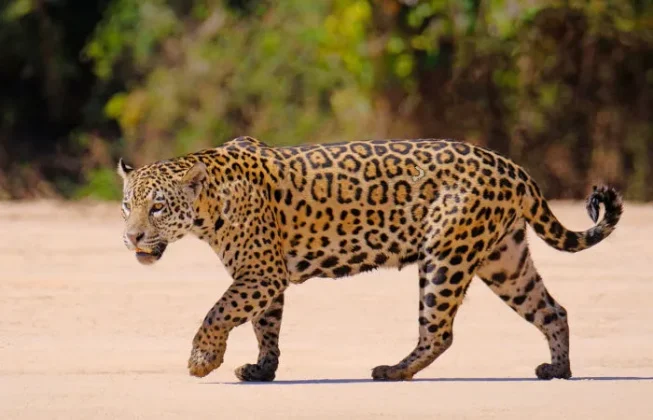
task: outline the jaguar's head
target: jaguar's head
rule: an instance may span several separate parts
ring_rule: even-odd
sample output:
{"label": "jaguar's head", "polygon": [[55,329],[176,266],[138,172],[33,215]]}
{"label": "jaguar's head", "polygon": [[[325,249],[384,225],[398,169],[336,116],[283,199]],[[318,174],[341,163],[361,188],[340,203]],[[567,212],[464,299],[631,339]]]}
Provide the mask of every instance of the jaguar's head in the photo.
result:
{"label": "jaguar's head", "polygon": [[125,223],[123,239],[128,249],[135,252],[138,261],[142,264],[152,264],[160,259],[168,244],[181,238],[192,229],[195,216],[194,202],[201,192],[208,175],[206,166],[200,162],[160,162],[135,169],[120,159],[116,170],[123,180],[123,193],[122,212]]}

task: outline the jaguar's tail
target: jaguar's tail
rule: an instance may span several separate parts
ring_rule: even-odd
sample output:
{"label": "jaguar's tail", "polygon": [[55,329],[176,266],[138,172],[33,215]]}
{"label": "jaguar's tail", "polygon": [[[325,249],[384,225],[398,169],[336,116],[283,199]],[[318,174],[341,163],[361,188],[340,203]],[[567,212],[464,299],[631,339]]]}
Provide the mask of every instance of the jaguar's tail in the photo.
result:
{"label": "jaguar's tail", "polygon": [[600,203],[605,206],[605,214],[598,224],[588,230],[579,232],[569,230],[562,225],[550,209],[546,201],[541,194],[539,189],[531,179],[524,201],[523,215],[538,235],[542,239],[555,249],[568,252],[577,252],[589,248],[605,239],[613,232],[623,213],[623,204],[621,196],[615,189],[606,186],[594,187],[592,192],[586,200],[586,208],[591,219],[596,223],[599,217]]}

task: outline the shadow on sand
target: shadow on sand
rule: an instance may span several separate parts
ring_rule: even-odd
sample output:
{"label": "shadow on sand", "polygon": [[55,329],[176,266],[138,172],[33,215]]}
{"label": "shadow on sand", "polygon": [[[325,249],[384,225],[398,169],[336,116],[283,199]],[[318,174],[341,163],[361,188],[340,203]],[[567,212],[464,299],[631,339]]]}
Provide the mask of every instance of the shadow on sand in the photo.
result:
{"label": "shadow on sand", "polygon": [[[304,385],[322,385],[347,384],[384,383],[384,381],[375,381],[371,379],[361,378],[336,378],[332,379],[292,380],[278,380],[271,382],[210,382],[206,384],[234,385],[243,386]],[[522,377],[463,377],[459,378],[414,378],[410,382],[479,382],[547,382],[533,377],[526,378]],[[653,381],[653,377],[643,376],[588,376],[584,377],[572,377],[568,381]]]}

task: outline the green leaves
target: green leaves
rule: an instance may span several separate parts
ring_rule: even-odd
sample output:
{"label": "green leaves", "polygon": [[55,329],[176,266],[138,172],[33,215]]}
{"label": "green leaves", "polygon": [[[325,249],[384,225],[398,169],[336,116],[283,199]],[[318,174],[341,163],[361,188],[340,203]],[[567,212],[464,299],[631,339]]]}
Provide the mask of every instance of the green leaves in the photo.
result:
{"label": "green leaves", "polygon": [[10,0],[7,6],[5,6],[0,15],[4,21],[10,22],[19,19],[28,14],[32,12],[33,8],[33,4],[32,0]]}
{"label": "green leaves", "polygon": [[[332,0],[326,1],[286,0],[282,1],[172,0],[115,0],[84,51],[93,61],[97,76],[106,82],[117,81],[126,88],[108,100],[103,112],[120,124],[126,147],[138,163],[215,145],[242,134],[263,138],[269,144],[281,145],[389,135],[446,135],[472,139],[519,154],[532,149],[537,156],[548,153],[546,135],[560,139],[555,147],[574,149],[573,137],[591,138],[598,129],[590,126],[603,101],[617,107],[640,103],[617,87],[618,83],[628,87],[639,65],[633,56],[651,50],[653,8],[640,1],[608,2],[603,1],[535,2],[528,0]],[[642,69],[636,83],[651,87],[653,76]],[[534,169],[539,177],[553,176],[544,169]]]}
{"label": "green leaves", "polygon": [[[366,0],[317,3],[295,0],[271,3],[265,8],[257,7],[251,12],[234,12],[222,2],[197,1],[186,16],[177,16],[163,0],[147,0],[137,3],[126,0],[115,0],[107,19],[102,23],[85,51],[94,61],[98,76],[105,79],[116,77],[115,68],[127,69],[130,79],[126,80],[128,90],[112,97],[105,107],[106,115],[118,121],[130,147],[139,147],[144,136],[155,139],[159,147],[138,150],[144,160],[218,144],[243,133],[265,138],[267,143],[288,144],[326,139],[338,132],[340,136],[363,135],[361,121],[370,118],[369,92],[374,83],[373,64],[367,52],[368,28],[371,22],[371,6]],[[350,115],[357,115],[356,125],[351,123]]]}
{"label": "green leaves", "polygon": [[131,0],[114,0],[107,12],[107,18],[98,25],[94,35],[85,48],[84,54],[94,62],[96,75],[101,79],[107,80],[112,76],[115,65],[122,60],[130,62],[135,71],[146,71],[150,60],[156,52],[155,48],[164,39],[183,29],[172,9],[168,7],[165,0],[145,0],[137,3]]}

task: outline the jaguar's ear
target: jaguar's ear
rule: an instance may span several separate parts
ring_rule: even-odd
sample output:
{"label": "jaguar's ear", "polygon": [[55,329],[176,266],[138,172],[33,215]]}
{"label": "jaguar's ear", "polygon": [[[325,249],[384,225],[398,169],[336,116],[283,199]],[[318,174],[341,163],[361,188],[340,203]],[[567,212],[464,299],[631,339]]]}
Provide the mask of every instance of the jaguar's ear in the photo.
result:
{"label": "jaguar's ear", "polygon": [[134,169],[133,167],[125,163],[122,158],[120,158],[117,167],[117,173],[121,176],[123,180],[127,179],[129,175]]}
{"label": "jaguar's ear", "polygon": [[204,182],[208,177],[208,171],[206,165],[201,162],[196,162],[184,175],[181,181],[181,185],[184,192],[193,200],[195,200],[202,190]]}

